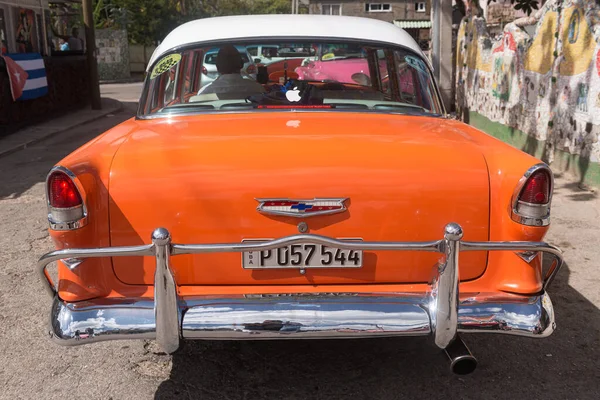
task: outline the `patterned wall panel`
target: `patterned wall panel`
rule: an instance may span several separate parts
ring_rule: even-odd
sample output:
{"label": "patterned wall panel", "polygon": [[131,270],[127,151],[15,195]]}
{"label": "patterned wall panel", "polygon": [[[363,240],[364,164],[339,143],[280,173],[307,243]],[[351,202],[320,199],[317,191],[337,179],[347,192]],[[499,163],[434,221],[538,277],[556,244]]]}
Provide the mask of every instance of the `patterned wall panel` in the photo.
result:
{"label": "patterned wall panel", "polygon": [[130,77],[129,54],[128,39],[126,30],[100,29],[96,31],[96,39],[98,70],[99,80],[113,80],[126,79]]}
{"label": "patterned wall panel", "polygon": [[[545,161],[552,162],[555,150],[562,150],[574,155],[579,155],[595,163],[600,162],[600,146],[598,142],[600,131],[600,0],[550,0],[531,18],[522,18],[506,25],[501,35],[490,38],[484,18],[466,16],[460,25],[457,43],[457,105],[463,111],[475,111],[491,120],[519,130],[545,144]],[[534,34],[529,36],[523,26],[535,24]]]}

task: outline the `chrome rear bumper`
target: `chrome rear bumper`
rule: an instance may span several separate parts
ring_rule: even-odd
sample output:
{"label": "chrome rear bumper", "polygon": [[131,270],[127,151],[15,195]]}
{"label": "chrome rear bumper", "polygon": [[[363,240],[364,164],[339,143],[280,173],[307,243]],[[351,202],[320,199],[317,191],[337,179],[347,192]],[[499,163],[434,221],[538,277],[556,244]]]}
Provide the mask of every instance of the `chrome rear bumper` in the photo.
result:
{"label": "chrome rear bumper", "polygon": [[[259,296],[223,296],[197,297],[180,302],[179,309],[182,319],[179,331],[183,339],[237,340],[373,337],[398,336],[426,336],[432,333],[431,303],[427,295],[419,296],[408,293],[380,294],[376,293],[358,294],[263,297]],[[51,337],[63,345],[79,345],[98,341],[124,339],[153,339],[157,337],[153,299],[98,300],[74,303],[67,303],[55,298],[50,319]],[[534,337],[550,336],[555,327],[553,308],[548,294],[529,297],[496,293],[488,296],[482,294],[461,296],[458,313],[457,332],[492,332]]]}
{"label": "chrome rear bumper", "polygon": [[[555,328],[552,304],[545,290],[563,264],[560,249],[542,242],[462,242],[462,228],[452,222],[445,227],[444,239],[430,242],[407,243],[399,242],[347,242],[316,235],[302,234],[261,243],[188,245],[171,244],[169,233],[161,228],[154,231],[151,245],[92,249],[70,249],[55,251],[44,255],[37,265],[48,290],[54,297],[50,321],[50,335],[63,345],[84,344],[103,340],[155,338],[166,352],[176,352],[181,339],[246,339],[355,337],[404,335],[409,336],[432,335],[437,346],[445,350],[455,339],[458,332],[493,332],[535,337],[547,337]],[[371,293],[303,294],[179,297],[169,260],[172,255],[212,252],[234,252],[267,250],[294,243],[315,243],[345,249],[439,252],[443,255],[429,290],[423,293]],[[46,269],[49,263],[60,259],[131,255],[156,257],[154,299],[97,299],[69,304],[61,300]],[[459,252],[464,251],[490,251],[494,250],[540,252],[552,254],[556,259],[544,277],[544,295],[523,296],[500,293],[458,294]],[[84,264],[74,262],[71,268],[83,268]]]}

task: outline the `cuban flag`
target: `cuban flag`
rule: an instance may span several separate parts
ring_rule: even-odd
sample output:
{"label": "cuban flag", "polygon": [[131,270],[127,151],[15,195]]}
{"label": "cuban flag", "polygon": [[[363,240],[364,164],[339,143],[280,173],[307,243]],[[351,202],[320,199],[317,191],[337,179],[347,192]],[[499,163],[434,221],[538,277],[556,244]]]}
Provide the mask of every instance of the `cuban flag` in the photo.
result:
{"label": "cuban flag", "polygon": [[10,83],[13,100],[28,100],[37,98],[48,94],[48,86],[44,62],[42,56],[38,53],[28,53],[18,54],[8,54],[4,56],[10,78]]}

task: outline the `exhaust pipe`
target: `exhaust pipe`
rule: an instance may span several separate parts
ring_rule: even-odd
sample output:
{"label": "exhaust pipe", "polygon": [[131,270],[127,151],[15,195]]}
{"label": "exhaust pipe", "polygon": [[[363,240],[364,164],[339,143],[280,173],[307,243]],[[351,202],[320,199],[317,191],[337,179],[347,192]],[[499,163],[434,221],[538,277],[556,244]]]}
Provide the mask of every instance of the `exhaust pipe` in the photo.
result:
{"label": "exhaust pipe", "polygon": [[460,336],[457,336],[453,342],[444,350],[450,361],[451,372],[460,375],[466,375],[471,373],[476,369],[477,361],[463,341]]}

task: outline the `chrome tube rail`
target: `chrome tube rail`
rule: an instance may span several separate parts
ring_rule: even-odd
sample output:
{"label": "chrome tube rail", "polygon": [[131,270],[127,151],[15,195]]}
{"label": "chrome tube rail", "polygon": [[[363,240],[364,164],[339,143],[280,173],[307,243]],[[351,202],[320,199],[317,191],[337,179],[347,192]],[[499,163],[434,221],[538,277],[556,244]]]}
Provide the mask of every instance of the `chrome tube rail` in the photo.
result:
{"label": "chrome tube rail", "polygon": [[[504,251],[548,253],[554,257],[554,261],[544,277],[542,289],[546,290],[563,264],[562,253],[558,248],[544,242],[476,242],[462,241],[463,233],[462,228],[457,223],[450,223],[445,227],[443,239],[429,242],[350,242],[312,234],[299,234],[268,241],[255,243],[205,244],[172,244],[169,232],[163,228],[156,229],[152,235],[152,244],[148,245],[83,249],[67,249],[50,252],[41,257],[37,264],[38,271],[46,289],[55,299],[59,299],[55,285],[46,269],[47,265],[55,261],[72,258],[80,259],[94,257],[137,256],[154,256],[156,260],[154,295],[154,311],[156,339],[164,350],[171,353],[178,349],[182,333],[182,314],[175,280],[170,265],[170,257],[175,255],[226,252],[237,252],[271,250],[284,246],[301,243],[319,244],[347,250],[380,251],[418,251],[437,252],[443,255],[432,281],[428,307],[431,332],[438,347],[445,349],[456,339],[458,330],[459,288],[459,254],[463,251]],[[68,263],[70,269],[75,269],[85,267],[80,262]]]}

